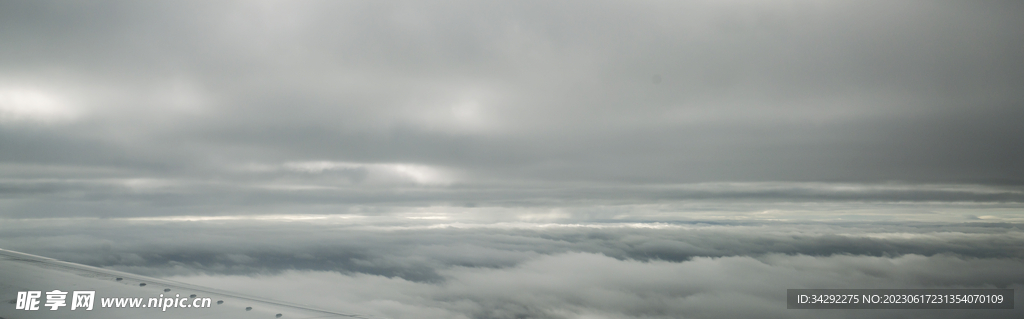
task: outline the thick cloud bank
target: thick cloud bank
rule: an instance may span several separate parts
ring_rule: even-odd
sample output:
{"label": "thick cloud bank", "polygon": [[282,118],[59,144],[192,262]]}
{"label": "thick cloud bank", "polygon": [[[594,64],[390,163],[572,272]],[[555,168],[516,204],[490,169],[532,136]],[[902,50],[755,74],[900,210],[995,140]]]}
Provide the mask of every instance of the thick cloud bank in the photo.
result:
{"label": "thick cloud bank", "polygon": [[974,316],[1009,318],[1021,315],[1021,310],[911,310],[895,311],[873,310],[786,310],[785,300],[786,288],[836,287],[853,288],[900,288],[979,287],[1024,288],[1024,274],[1019,270],[1024,264],[1020,259],[963,259],[945,255],[926,256],[875,257],[842,255],[828,257],[770,254],[758,258],[746,257],[696,258],[685,262],[621,260],[590,253],[566,253],[541,257],[510,268],[475,268],[457,267],[442,272],[447,279],[444,284],[429,284],[371,275],[346,275],[329,272],[290,271],[274,276],[197,276],[172,278],[192,283],[244,290],[270,297],[311,304],[329,304],[336,308],[393,318],[791,318],[843,317],[848,318],[904,318],[908,316],[951,318]]}
{"label": "thick cloud bank", "polygon": [[[840,310],[820,311],[785,309],[785,289],[803,288],[1024,288],[1024,232],[1020,223],[940,223],[872,221],[818,222],[751,220],[675,222],[476,223],[400,218],[289,216],[251,218],[242,216],[236,219],[177,220],[77,219],[10,220],[1,225],[0,246],[67,260],[333,309],[391,318],[670,318],[765,317],[776,318],[838,316],[861,318],[918,316],[957,317],[973,314],[979,310],[935,310],[889,311]],[[1020,312],[986,310],[985,316],[1006,317],[1020,316]]]}

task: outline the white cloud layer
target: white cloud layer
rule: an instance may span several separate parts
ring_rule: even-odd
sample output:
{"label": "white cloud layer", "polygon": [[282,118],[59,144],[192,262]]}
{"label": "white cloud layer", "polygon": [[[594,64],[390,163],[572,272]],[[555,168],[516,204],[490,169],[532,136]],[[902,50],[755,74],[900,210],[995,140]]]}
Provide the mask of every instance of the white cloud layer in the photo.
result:
{"label": "white cloud layer", "polygon": [[[440,272],[447,280],[443,283],[425,283],[372,275],[349,275],[332,272],[288,271],[275,275],[170,277],[175,280],[250,293],[259,296],[312,305],[329,305],[332,310],[361,313],[383,318],[681,318],[819,318],[823,316],[841,316],[845,318],[902,318],[908,315],[938,318],[957,318],[976,310],[872,310],[786,310],[786,289],[823,288],[1024,288],[1024,276],[1019,270],[1024,264],[1020,259],[964,259],[949,255],[884,257],[842,255],[826,257],[772,254],[756,257],[695,258],[684,262],[621,260],[591,253],[566,253],[542,257],[508,268],[453,268]],[[991,318],[1010,318],[1021,315],[1021,310],[985,310],[985,316]],[[1007,280],[1017,282],[1007,286]]]}
{"label": "white cloud layer", "polygon": [[[369,314],[382,318],[712,318],[723,317],[814,318],[839,315],[850,318],[900,318],[909,315],[948,318],[977,314],[977,310],[815,311],[785,309],[785,289],[808,288],[1024,288],[1024,233],[1019,223],[976,220],[953,222],[914,220],[915,213],[896,214],[894,218],[870,220],[794,220],[715,218],[683,221],[648,215],[633,221],[528,218],[496,223],[467,217],[473,210],[456,213],[430,207],[396,212],[364,211],[362,215],[327,215],[171,216],[167,217],[6,219],[0,222],[0,247],[79,263],[160,277],[351,313]],[[1021,309],[984,312],[988,318],[1019,318]],[[520,213],[529,216],[530,208],[520,208]],[[487,212],[515,214],[516,210]]]}

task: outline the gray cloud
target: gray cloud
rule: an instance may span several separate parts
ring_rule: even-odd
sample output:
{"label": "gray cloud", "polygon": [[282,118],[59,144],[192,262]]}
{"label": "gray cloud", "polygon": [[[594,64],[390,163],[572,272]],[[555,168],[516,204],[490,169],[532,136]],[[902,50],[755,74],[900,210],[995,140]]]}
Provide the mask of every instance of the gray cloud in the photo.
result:
{"label": "gray cloud", "polygon": [[[911,314],[954,318],[975,314],[970,311],[806,311],[785,309],[785,288],[1021,288],[1024,239],[1020,223],[973,220],[966,222],[913,221],[928,205],[914,204],[900,212],[881,205],[861,210],[876,213],[893,210],[896,219],[873,220],[829,211],[792,211],[787,214],[826,215],[829,221],[777,220],[787,215],[768,211],[751,220],[740,214],[694,221],[638,221],[657,214],[600,222],[590,217],[574,218],[543,211],[520,215],[521,222],[480,222],[468,217],[476,207],[454,215],[439,209],[409,210],[378,215],[334,215],[178,216],[151,218],[76,218],[8,219],[0,225],[0,247],[91,265],[159,277],[323,308],[389,318],[577,318],[581,317],[650,318],[753,316],[779,318],[832,316],[897,318]],[[1000,214],[1003,208],[965,207],[952,214]],[[1019,310],[986,312],[986,316],[1016,317]],[[956,204],[938,203],[937,207],[951,208]],[[1019,210],[1009,207],[1010,217]]]}
{"label": "gray cloud", "polygon": [[824,256],[845,255],[891,257],[913,254],[926,256],[945,255],[967,258],[1024,258],[1024,237],[1015,223],[958,223],[871,222],[817,223],[751,221],[700,221],[680,223],[440,223],[435,220],[397,218],[342,220],[313,218],[306,220],[271,219],[186,221],[136,221],[113,219],[16,221],[4,227],[3,247],[96,266],[121,268],[152,275],[209,273],[214,274],[247,274],[276,273],[287,269],[365,273],[425,282],[445,281],[439,272],[453,267],[508,268],[542,256],[579,252],[592,253],[623,260],[683,262],[698,257],[759,256],[773,254]]}
{"label": "gray cloud", "polygon": [[[968,312],[830,312],[785,310],[775,296],[790,287],[1020,287],[1022,182],[1024,177],[1024,107],[1021,3],[857,2],[599,2],[357,1],[53,2],[0,2],[0,247],[92,265],[204,283],[322,305],[338,305],[386,317],[491,318],[676,317],[967,316]],[[311,287],[294,297],[269,287]],[[323,288],[327,284],[354,287],[344,290]]]}
{"label": "gray cloud", "polygon": [[[953,318],[971,315],[969,311],[815,311],[786,310],[784,306],[785,289],[828,286],[863,287],[897,286],[902,287],[941,287],[986,286],[1020,287],[1020,259],[963,259],[942,255],[929,257],[910,255],[894,258],[854,256],[815,257],[800,255],[769,255],[759,259],[747,257],[699,258],[684,262],[619,260],[597,254],[567,253],[539,258],[512,268],[476,268],[445,271],[450,280],[444,285],[417,283],[394,278],[362,275],[349,276],[334,273],[290,271],[278,276],[249,277],[229,276],[176,277],[190,282],[244,290],[277,298],[322,304],[392,318],[432,317],[443,318],[567,318],[594,317],[627,318],[716,318],[722,316],[784,318],[807,318],[836,315],[854,318],[898,318],[910,315],[923,315]],[[1011,318],[1020,314],[1017,310],[987,311],[986,316]],[[1008,279],[1018,283],[1005,286]],[[348,289],[335,289],[340,284]]]}
{"label": "gray cloud", "polygon": [[[1021,53],[1017,4],[1004,3],[962,5],[925,2],[911,4],[794,2],[786,5],[740,3],[636,4],[594,3],[339,3],[307,2],[151,4],[93,2],[60,7],[43,3],[4,3],[3,90],[35,90],[62,100],[79,114],[69,122],[47,124],[8,122],[3,124],[3,163],[40,163],[87,168],[128,168],[143,176],[224,176],[227,166],[321,160],[362,163],[410,163],[459,169],[470,182],[499,179],[665,183],[715,181],[888,181],[1003,184],[1020,182],[1020,118]],[[652,74],[664,79],[654,85]]]}
{"label": "gray cloud", "polygon": [[[33,176],[33,167],[13,166],[6,171],[31,177],[0,179],[0,203],[8,208],[0,213],[7,218],[168,216],[175,215],[236,215],[270,213],[329,214],[360,213],[354,210],[372,207],[380,213],[399,211],[412,207],[438,207],[442,210],[460,210],[465,207],[487,207],[509,209],[528,207],[533,210],[605,206],[629,206],[660,205],[691,213],[699,210],[691,206],[713,206],[717,209],[735,204],[760,204],[739,209],[763,211],[795,203],[865,207],[864,202],[898,206],[902,203],[941,210],[945,209],[940,203],[961,206],[1019,207],[1024,196],[1021,187],[971,184],[843,183],[792,183],[788,182],[660,184],[544,182],[467,182],[457,173],[422,165],[365,163],[308,162],[301,165],[328,165],[330,169],[292,169],[287,165],[258,165],[221,176],[202,178],[156,178],[133,176],[131,171],[115,170],[84,173],[68,173],[62,178]],[[609,211],[590,217],[609,218],[622,213]]]}

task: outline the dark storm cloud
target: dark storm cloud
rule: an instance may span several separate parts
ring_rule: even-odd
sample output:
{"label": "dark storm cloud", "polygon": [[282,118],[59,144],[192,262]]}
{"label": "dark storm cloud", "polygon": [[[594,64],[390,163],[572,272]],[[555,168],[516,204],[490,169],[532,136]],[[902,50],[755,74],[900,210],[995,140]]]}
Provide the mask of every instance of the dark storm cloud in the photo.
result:
{"label": "dark storm cloud", "polygon": [[[5,164],[119,170],[116,177],[228,180],[231,184],[257,182],[269,177],[236,169],[249,164],[276,165],[293,161],[328,161],[352,163],[412,163],[456,171],[466,185],[489,181],[647,183],[726,181],[783,181],[1020,184],[1023,132],[1014,120],[1022,117],[1023,64],[1018,3],[772,3],[458,2],[239,2],[129,3],[97,1],[71,4],[5,2],[1,11],[0,95],[4,95],[0,128],[0,160]],[[36,178],[61,177],[63,173],[40,171]]]}

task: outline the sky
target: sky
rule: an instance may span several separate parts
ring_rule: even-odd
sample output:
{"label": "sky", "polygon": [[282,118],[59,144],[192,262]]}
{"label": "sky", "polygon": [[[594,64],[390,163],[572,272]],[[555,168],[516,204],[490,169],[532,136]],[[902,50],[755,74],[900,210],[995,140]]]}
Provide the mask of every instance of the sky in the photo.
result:
{"label": "sky", "polygon": [[[788,288],[1019,287],[1024,284],[1024,224],[1024,45],[1024,5],[1016,1],[726,1],[85,1],[0,1],[0,247],[91,265],[262,294],[388,318],[706,318],[763,314],[770,317],[822,316],[830,313],[786,310],[775,295]],[[705,300],[721,296],[750,301],[740,308]],[[910,312],[843,312],[846,316],[905,315]],[[360,288],[342,291],[322,287],[323,281]],[[956,318],[970,312],[927,312]],[[292,295],[270,288],[292,285]],[[958,269],[948,279],[936,274]]]}

